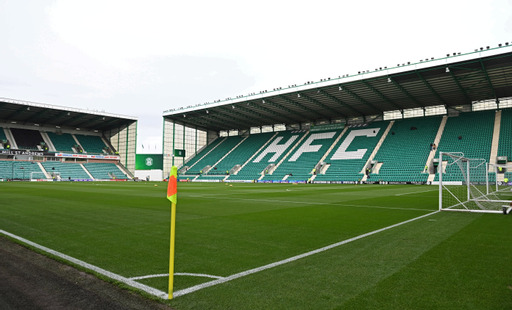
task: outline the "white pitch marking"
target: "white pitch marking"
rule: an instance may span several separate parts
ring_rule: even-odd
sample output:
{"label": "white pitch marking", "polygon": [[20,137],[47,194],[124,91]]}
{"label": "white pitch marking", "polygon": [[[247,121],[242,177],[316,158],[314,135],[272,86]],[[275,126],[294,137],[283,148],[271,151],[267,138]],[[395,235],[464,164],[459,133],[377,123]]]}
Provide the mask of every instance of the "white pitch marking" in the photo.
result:
{"label": "white pitch marking", "polygon": [[409,192],[405,193],[395,194],[395,196],[399,196],[413,194],[419,193],[423,193],[433,191],[438,191],[438,189],[433,189],[431,190],[421,191]]}
{"label": "white pitch marking", "polygon": [[[222,279],[223,277],[205,274],[191,273],[174,273],[175,276],[187,276],[204,277],[216,279]],[[163,277],[167,277],[170,275],[167,273],[163,274],[158,274],[142,276],[132,277],[128,279],[132,280],[138,280],[152,278]]]}
{"label": "white pitch marking", "polygon": [[326,251],[357,240],[403,225],[438,213],[441,211],[437,211],[433,212],[389,226],[370,232],[336,243],[292,257],[276,262],[252,269],[241,272],[230,276],[204,283],[184,289],[174,292],[173,296],[176,297],[182,296],[199,290],[227,282],[249,275],[282,265],[319,253]]}
{"label": "white pitch marking", "polygon": [[[298,201],[278,200],[280,199],[272,200],[268,200],[255,198],[251,198],[231,197],[226,196],[221,199],[236,200],[242,200],[251,201],[279,203],[301,204],[312,205],[335,205],[351,207],[364,208],[386,209],[393,210],[400,210],[423,211],[430,211],[425,209],[410,208],[390,207],[377,206],[361,205],[357,205],[341,203],[320,202],[308,201]],[[200,196],[205,198],[210,195],[202,195]]]}
{"label": "white pitch marking", "polygon": [[50,254],[87,269],[103,275],[111,279],[121,282],[125,284],[143,291],[151,295],[165,299],[169,298],[168,297],[168,293],[164,292],[140,283],[134,281],[127,278],[103,269],[75,258],[59,252],[38,244],[26,239],[0,229],[0,234],[6,235],[23,243],[31,246]]}

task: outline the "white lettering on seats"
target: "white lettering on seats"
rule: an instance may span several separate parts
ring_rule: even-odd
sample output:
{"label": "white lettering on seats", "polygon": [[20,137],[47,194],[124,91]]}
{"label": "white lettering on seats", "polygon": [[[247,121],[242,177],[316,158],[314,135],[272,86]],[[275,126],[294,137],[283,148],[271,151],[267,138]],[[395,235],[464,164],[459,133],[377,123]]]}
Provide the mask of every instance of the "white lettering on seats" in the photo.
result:
{"label": "white lettering on seats", "polygon": [[332,155],[331,160],[357,159],[362,159],[368,149],[359,149],[356,151],[347,151],[347,149],[354,139],[355,137],[360,136],[375,137],[381,128],[369,128],[371,129],[366,129],[352,130],[347,136],[335,153]]}
{"label": "white lettering on seats", "polygon": [[284,137],[281,136],[276,138],[262,153],[261,152],[253,162],[256,163],[260,162],[266,155],[270,153],[274,153],[274,155],[270,158],[268,162],[275,162],[285,151],[299,136],[298,135],[294,135],[290,137],[290,138],[286,143],[278,145],[278,144]]}
{"label": "white lettering on seats", "polygon": [[325,132],[323,133],[318,133],[310,135],[308,138],[294,154],[289,160],[290,161],[296,161],[303,153],[310,152],[318,152],[322,146],[322,144],[315,145],[311,145],[311,144],[314,140],[323,139],[331,139],[335,134],[335,132]]}

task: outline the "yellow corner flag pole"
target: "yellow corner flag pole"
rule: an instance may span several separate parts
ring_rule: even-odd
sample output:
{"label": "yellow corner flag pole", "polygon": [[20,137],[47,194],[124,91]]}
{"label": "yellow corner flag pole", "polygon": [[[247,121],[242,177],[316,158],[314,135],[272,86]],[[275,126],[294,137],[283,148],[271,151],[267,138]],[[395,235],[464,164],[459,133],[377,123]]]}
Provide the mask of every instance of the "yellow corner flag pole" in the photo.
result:
{"label": "yellow corner flag pole", "polygon": [[170,173],[167,192],[167,197],[171,202],[171,213],[170,236],[170,247],[169,270],[169,274],[168,299],[173,299],[173,290],[174,268],[174,263],[175,241],[175,220],[176,216],[177,194],[177,167],[173,166]]}

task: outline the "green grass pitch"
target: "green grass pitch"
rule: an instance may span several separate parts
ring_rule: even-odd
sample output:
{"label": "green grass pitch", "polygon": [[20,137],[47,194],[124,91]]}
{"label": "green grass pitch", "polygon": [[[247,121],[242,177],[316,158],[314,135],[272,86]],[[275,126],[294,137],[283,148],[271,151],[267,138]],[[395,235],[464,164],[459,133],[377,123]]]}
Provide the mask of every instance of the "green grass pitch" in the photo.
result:
{"label": "green grass pitch", "polygon": [[[178,297],[167,303],[178,309],[508,309],[512,309],[512,216],[440,212],[298,260]],[[437,186],[368,185],[266,184],[178,183],[175,272],[225,277],[279,261],[437,211]],[[166,183],[133,183],[111,182],[98,183],[58,182],[38,183],[4,182],[0,184],[0,229],[128,278],[168,273],[170,204],[166,197]],[[174,292],[213,280],[205,277],[176,275]],[[166,292],[168,277],[154,277],[138,281]]]}

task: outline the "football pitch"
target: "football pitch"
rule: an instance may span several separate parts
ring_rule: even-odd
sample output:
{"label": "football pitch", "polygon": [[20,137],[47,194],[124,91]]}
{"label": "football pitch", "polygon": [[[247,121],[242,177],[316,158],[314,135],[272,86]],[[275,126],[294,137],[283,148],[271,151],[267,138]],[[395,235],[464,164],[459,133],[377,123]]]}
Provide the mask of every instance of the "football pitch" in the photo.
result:
{"label": "football pitch", "polygon": [[[175,299],[166,302],[176,309],[509,309],[512,305],[512,216],[450,212],[438,212],[438,187],[406,185],[364,185],[179,183],[176,223],[176,246],[174,287]],[[1,182],[0,187],[0,234],[15,236],[52,250],[85,263],[71,262],[104,278],[110,277],[88,267],[92,266],[129,280],[153,291],[143,293],[156,299],[168,291],[170,203],[166,198],[166,184],[161,182],[104,182],[100,183],[60,182]]]}

